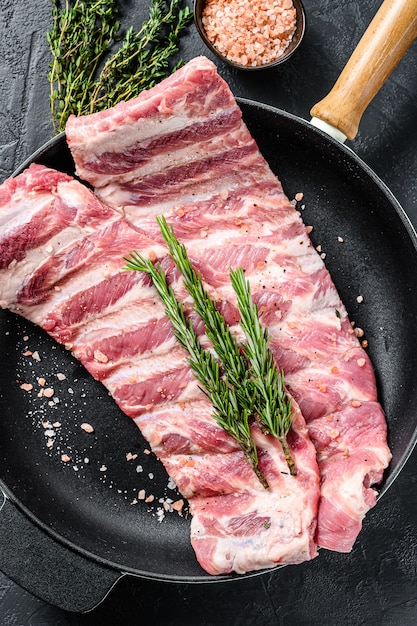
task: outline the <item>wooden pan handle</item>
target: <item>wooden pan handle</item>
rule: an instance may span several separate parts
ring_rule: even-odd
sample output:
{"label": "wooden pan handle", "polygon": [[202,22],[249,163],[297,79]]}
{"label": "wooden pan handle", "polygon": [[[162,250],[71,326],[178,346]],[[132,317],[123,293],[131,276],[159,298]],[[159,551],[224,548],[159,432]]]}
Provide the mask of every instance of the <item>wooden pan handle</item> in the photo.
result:
{"label": "wooden pan handle", "polygon": [[344,134],[349,140],[356,136],[361,118],[366,108],[413,42],[417,35],[417,0],[385,0],[366,31],[334,86],[328,95],[312,107],[311,115],[330,124]]}

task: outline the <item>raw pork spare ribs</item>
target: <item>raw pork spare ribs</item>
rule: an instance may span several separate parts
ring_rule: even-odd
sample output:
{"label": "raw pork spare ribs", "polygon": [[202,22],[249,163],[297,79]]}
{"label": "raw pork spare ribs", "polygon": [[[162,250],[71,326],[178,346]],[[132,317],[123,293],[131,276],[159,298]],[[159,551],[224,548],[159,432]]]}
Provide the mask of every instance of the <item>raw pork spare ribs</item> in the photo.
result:
{"label": "raw pork spare ribs", "polygon": [[324,263],[310,242],[299,214],[285,196],[281,185],[260,153],[241,118],[241,113],[230,90],[209,60],[201,57],[193,60],[163,83],[134,100],[106,112],[68,120],[67,137],[80,177],[91,183],[102,200],[124,213],[131,223],[158,238],[155,215],[163,213],[172,224],[179,239],[185,243],[190,256],[219,300],[226,304],[234,301],[228,278],[229,267],[244,267],[264,322],[268,328],[278,364],[284,369],[288,388],[299,404],[316,448],[321,477],[321,497],[318,518],[317,542],[321,547],[349,552],[360,529],[364,514],[375,502],[376,495],[371,485],[379,482],[391,458],[387,444],[385,416],[378,402],[373,367],[353,331],[346,312]]}
{"label": "raw pork spare ribs", "polygon": [[212,406],[198,386],[188,366],[185,351],[177,345],[156,292],[146,275],[121,269],[126,251],[137,249],[165,265],[174,288],[178,279],[164,247],[151,235],[133,226],[118,212],[100,202],[87,187],[66,175],[34,164],[16,179],[11,178],[0,187],[0,286],[0,304],[39,325],[59,342],[67,346],[93,376],[104,384],[122,410],[136,422],[184,496],[189,500],[191,515],[191,540],[199,563],[209,574],[239,573],[272,567],[279,563],[298,563],[316,557],[315,535],[319,494],[319,475],[315,451],[301,413],[294,402],[294,422],[289,442],[298,475],[290,476],[279,442],[253,428],[259,451],[259,466],[269,484],[268,491],[263,487],[246,460],[238,444],[217,425],[212,416]]}
{"label": "raw pork spare ribs", "polygon": [[[314,558],[317,546],[340,551],[350,550],[360,529],[363,516],[376,501],[374,489],[390,459],[383,411],[378,403],[372,364],[355,336],[334,285],[301,220],[251,138],[231,92],[209,60],[199,56],[148,92],[108,111],[68,120],[67,138],[80,177],[93,186],[95,194],[70,177],[37,165],[0,186],[0,304],[36,323],[69,348],[97,380],[101,380],[123,411],[133,418],[189,503],[192,515],[191,539],[198,561],[209,574],[250,571]],[[260,466],[270,485],[269,491],[262,487],[233,440],[213,422],[210,405],[192,377],[183,351],[176,343],[152,285],[146,276],[122,270],[124,256],[134,249],[162,263],[178,294],[182,284],[170,261],[154,217],[165,214],[227,320],[239,334],[235,299],[228,277],[230,267],[244,267],[279,366],[284,369],[287,387],[294,399],[294,421],[289,440],[298,476],[289,476],[279,443],[253,429],[260,451]]]}

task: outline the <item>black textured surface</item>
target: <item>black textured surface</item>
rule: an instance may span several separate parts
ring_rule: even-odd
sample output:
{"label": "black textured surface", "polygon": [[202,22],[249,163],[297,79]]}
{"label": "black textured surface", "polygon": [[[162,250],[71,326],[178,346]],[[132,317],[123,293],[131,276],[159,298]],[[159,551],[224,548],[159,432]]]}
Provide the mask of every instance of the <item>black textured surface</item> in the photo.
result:
{"label": "black textured surface", "polygon": [[[250,624],[259,625],[372,624],[408,626],[417,622],[417,572],[416,555],[417,535],[416,452],[403,472],[375,509],[368,514],[363,530],[351,554],[341,555],[323,552],[311,563],[221,585],[177,585],[127,577],[121,580],[99,607],[84,616],[67,613],[33,597],[5,577],[0,578],[0,624],[40,625],[123,624]],[[4,179],[27,157],[52,135],[48,105],[47,65],[49,57],[44,31],[50,22],[50,0],[38,0],[35,10],[21,0],[2,0],[0,27],[0,180]],[[249,75],[219,65],[219,71],[228,81],[235,94],[272,104],[308,120],[310,107],[329,90],[380,1],[340,3],[306,0],[307,32],[303,46],[288,64],[270,71]],[[417,134],[416,73],[417,50],[415,44],[365,113],[359,135],[351,145],[364,161],[372,167],[397,197],[413,222],[417,224],[416,201]],[[26,529],[24,519],[0,538],[3,551],[14,560],[16,571],[37,562],[38,595],[49,601],[54,597],[54,583],[58,589],[68,573],[61,571],[58,545],[54,563],[44,560],[39,538],[30,535],[20,546],[21,552],[10,555],[9,544]],[[83,568],[75,559],[69,576],[82,582],[83,592],[76,610],[90,606],[95,593],[94,581],[83,583]],[[187,59],[199,53],[210,55],[200,42],[193,25],[184,41],[183,57]],[[125,22],[138,25],[146,14],[146,2],[124,2]],[[408,335],[403,337],[405,345],[411,340]],[[46,568],[53,566],[53,576]]]}

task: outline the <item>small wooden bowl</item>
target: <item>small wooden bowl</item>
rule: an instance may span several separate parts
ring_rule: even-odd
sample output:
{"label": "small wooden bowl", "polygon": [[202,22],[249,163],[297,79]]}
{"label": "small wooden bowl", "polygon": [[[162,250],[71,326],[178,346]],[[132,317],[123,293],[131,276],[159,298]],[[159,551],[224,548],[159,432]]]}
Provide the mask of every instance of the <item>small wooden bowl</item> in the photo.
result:
{"label": "small wooden bowl", "polygon": [[285,62],[293,55],[300,45],[304,36],[306,25],[306,20],[305,11],[303,6],[301,0],[293,0],[293,4],[296,11],[296,28],[290,43],[282,55],[273,61],[264,64],[260,64],[255,66],[251,65],[243,65],[235,62],[229,59],[220,52],[211,42],[208,38],[202,22],[202,14],[207,0],[194,0],[194,20],[198,31],[202,39],[209,49],[220,59],[224,62],[233,67],[244,70],[253,71],[265,69],[277,66]]}

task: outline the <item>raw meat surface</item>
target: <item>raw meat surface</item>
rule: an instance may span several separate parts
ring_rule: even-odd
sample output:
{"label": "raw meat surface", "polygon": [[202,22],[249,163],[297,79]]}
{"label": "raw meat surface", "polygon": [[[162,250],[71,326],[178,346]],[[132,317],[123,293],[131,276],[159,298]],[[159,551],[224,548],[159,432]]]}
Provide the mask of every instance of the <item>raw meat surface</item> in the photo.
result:
{"label": "raw meat surface", "polygon": [[265,161],[241,119],[240,111],[229,89],[209,60],[199,56],[155,88],[106,112],[68,120],[67,136],[79,176],[90,182],[101,199],[122,211],[131,223],[161,242],[154,216],[164,214],[186,246],[193,263],[201,272],[208,287],[224,305],[223,312],[229,323],[237,320],[228,275],[230,266],[243,266],[248,277],[264,323],[268,327],[276,359],[285,372],[286,384],[299,405],[308,425],[310,436],[316,447],[322,483],[316,540],[321,547],[341,551],[350,550],[361,527],[363,517],[377,499],[372,485],[379,482],[391,458],[387,440],[385,416],[378,402],[373,366],[352,330],[346,311],[323,261],[312,245],[300,216],[285,195],[281,185]]}
{"label": "raw meat surface", "polygon": [[39,325],[59,342],[65,344],[93,376],[104,384],[122,410],[134,420],[191,506],[191,540],[199,563],[209,574],[239,573],[272,567],[280,563],[298,563],[316,557],[315,534],[319,493],[319,475],[315,451],[300,411],[294,401],[294,424],[288,439],[297,470],[297,477],[290,476],[279,441],[263,435],[254,425],[254,434],[258,443],[261,468],[271,487],[264,489],[247,463],[239,446],[212,418],[212,407],[196,383],[187,364],[185,351],[177,345],[156,292],[148,277],[139,273],[122,270],[124,256],[135,249],[163,264],[175,289],[180,293],[181,285],[164,246],[153,235],[133,226],[117,211],[101,203],[89,189],[71,178],[39,165],[33,165],[16,179],[6,181],[0,188],[1,209],[0,252],[0,304]]}

